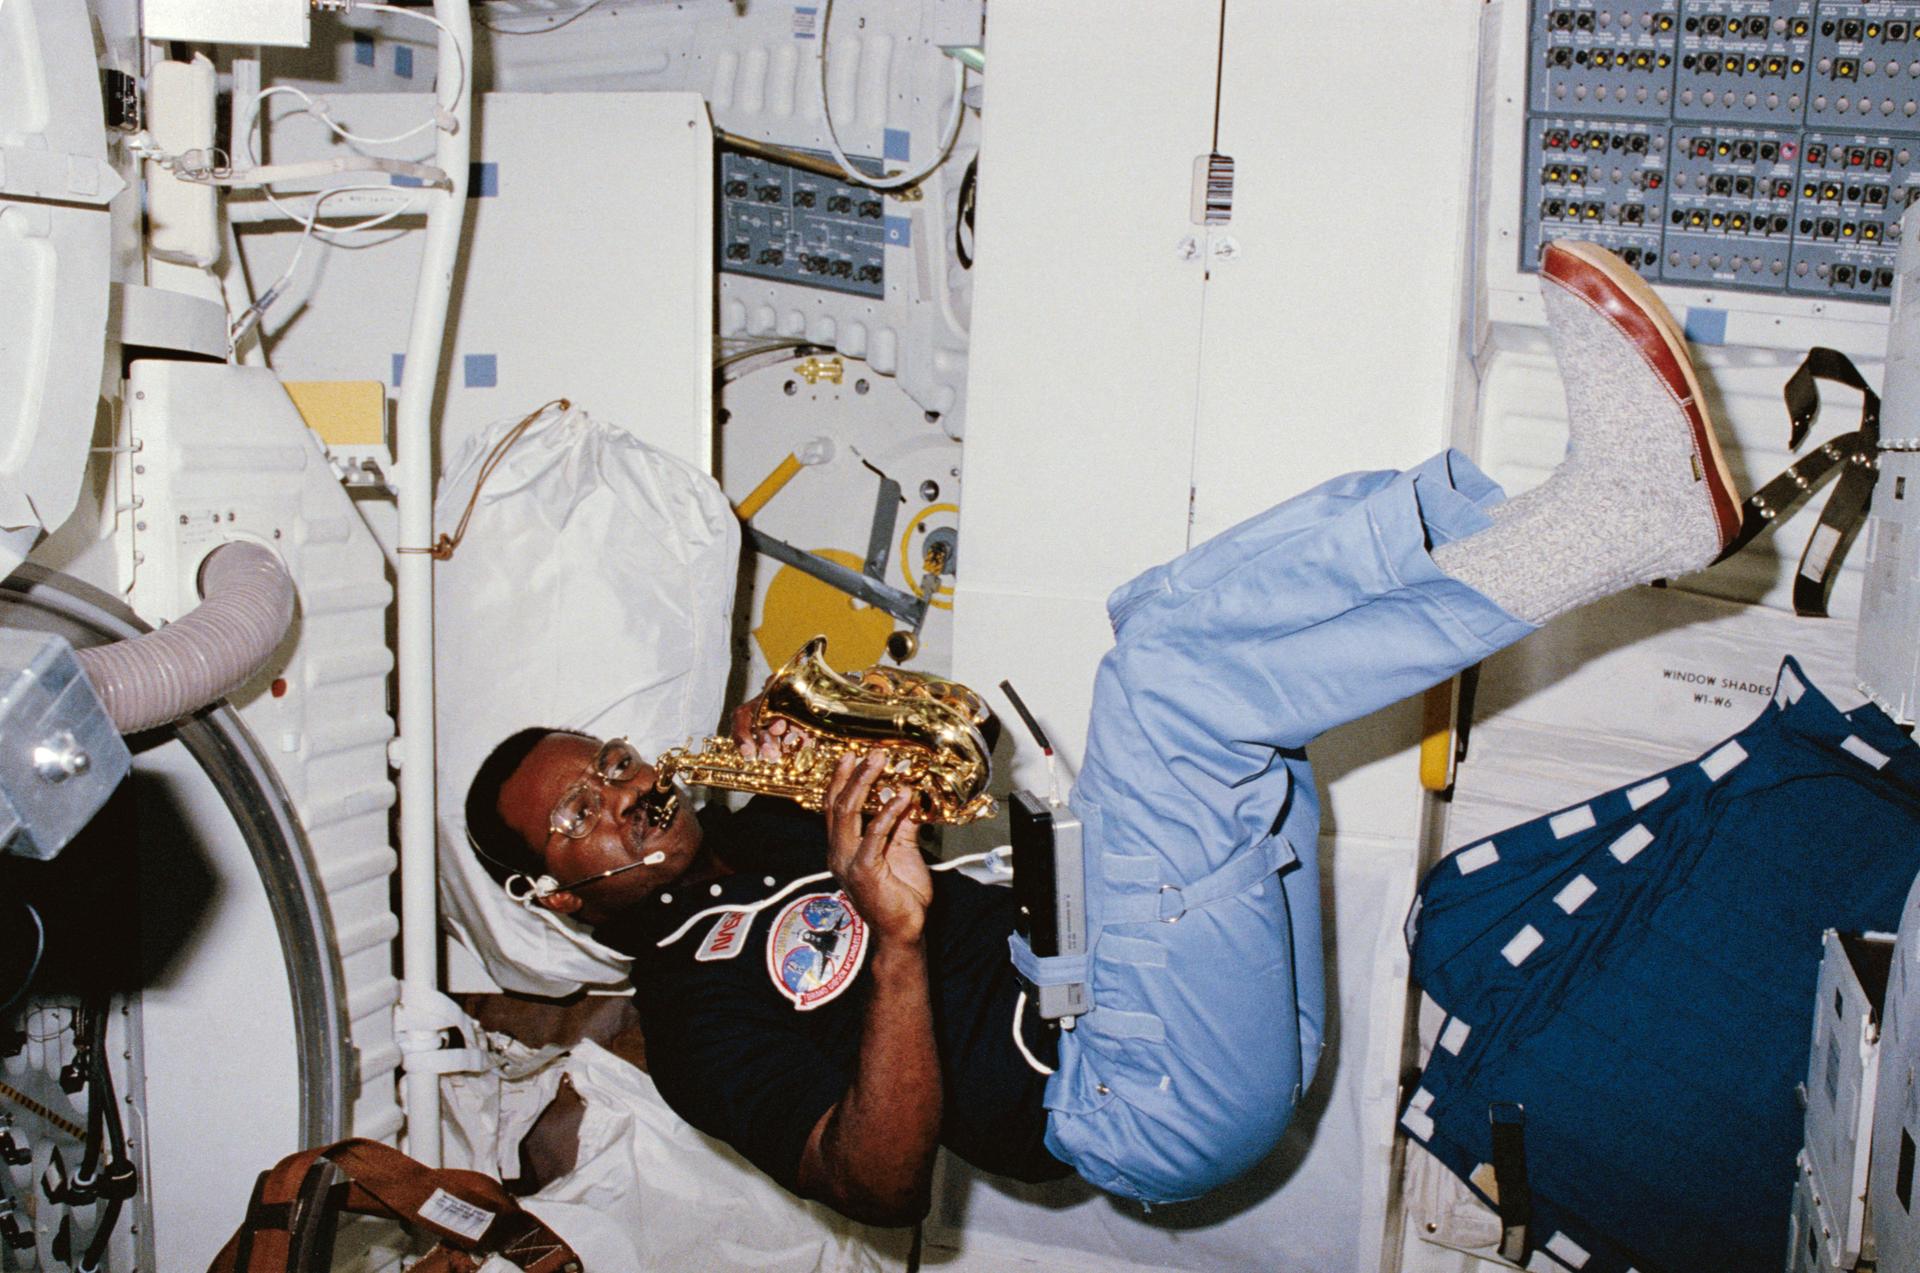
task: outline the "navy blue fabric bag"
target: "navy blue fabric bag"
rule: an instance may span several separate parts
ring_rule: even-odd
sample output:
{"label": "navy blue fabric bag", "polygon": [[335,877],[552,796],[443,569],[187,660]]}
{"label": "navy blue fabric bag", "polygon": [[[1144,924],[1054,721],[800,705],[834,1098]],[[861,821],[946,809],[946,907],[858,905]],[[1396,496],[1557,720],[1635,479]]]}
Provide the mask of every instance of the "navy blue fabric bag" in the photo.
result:
{"label": "navy blue fabric bag", "polygon": [[1531,1269],[1593,1273],[1743,1273],[1782,1266],[1803,1116],[1794,1088],[1805,1076],[1822,931],[1892,930],[1920,864],[1920,749],[1875,707],[1842,714],[1786,659],[1771,703],[1752,725],[1697,760],[1454,852],[1426,878],[1408,925],[1415,980],[1448,1015],[1421,1080],[1402,1112],[1402,1126],[1494,1207],[1493,1114],[1523,1123]]}

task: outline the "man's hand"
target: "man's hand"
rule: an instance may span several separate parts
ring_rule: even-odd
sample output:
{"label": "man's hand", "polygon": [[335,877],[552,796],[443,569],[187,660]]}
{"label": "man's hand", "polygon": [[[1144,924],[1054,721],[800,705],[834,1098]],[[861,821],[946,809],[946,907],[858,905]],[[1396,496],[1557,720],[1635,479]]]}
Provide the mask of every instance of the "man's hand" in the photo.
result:
{"label": "man's hand", "polygon": [[917,942],[922,934],[926,911],[933,898],[932,878],[918,845],[918,824],[905,816],[916,795],[910,788],[896,791],[883,809],[868,819],[863,812],[869,793],[882,778],[888,757],[886,751],[875,751],[858,760],[850,754],[841,757],[830,782],[824,810],[828,834],[828,865],[878,939]]}
{"label": "man's hand", "polygon": [[764,693],[741,704],[731,713],[729,733],[747,759],[777,760],[798,750],[811,740],[811,732],[781,717],[776,717],[762,728],[756,729],[754,722]]}
{"label": "man's hand", "polygon": [[905,816],[915,793],[898,790],[883,809],[868,819],[862,809],[876,783],[886,790],[884,751],[860,759],[843,755],[833,774],[825,807],[829,866],[874,934],[859,1058],[848,1092],[816,1123],[803,1152],[796,1183],[802,1196],[821,1199],[844,1214],[870,1224],[909,1225],[927,1214],[943,1097],[941,1077],[934,1041],[923,929],[933,892],[930,873],[918,847],[918,825]]}

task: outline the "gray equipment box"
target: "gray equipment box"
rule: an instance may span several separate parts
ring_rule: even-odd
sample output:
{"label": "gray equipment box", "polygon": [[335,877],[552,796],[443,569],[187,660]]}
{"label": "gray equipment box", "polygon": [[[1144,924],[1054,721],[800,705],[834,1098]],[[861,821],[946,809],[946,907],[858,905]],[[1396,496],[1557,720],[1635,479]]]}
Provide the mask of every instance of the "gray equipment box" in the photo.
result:
{"label": "gray equipment box", "polygon": [[1894,944],[1888,937],[1844,934],[1827,931],[1816,994],[1810,1063],[1806,1085],[1805,1146],[1798,1160],[1803,1184],[1808,1186],[1817,1219],[1817,1243],[1828,1266],[1846,1270],[1875,1255],[1867,1204],[1872,1127],[1881,1053],[1882,1016]]}
{"label": "gray equipment box", "polygon": [[1868,1188],[1869,1216],[1879,1268],[1886,1271],[1920,1269],[1920,1200],[1916,1200],[1916,1146],[1920,1141],[1920,881],[1908,896],[1895,945],[1884,1008],[1879,1081],[1875,1104]]}
{"label": "gray equipment box", "polygon": [[95,814],[130,770],[130,753],[66,641],[57,635],[5,628],[0,631],[0,850],[43,860],[55,857]]}
{"label": "gray equipment box", "polygon": [[[1010,803],[1011,833],[1018,934],[1039,959],[1083,957],[1087,952],[1082,824],[1069,807],[1023,790],[1014,792]],[[1036,1006],[1044,1019],[1075,1017],[1089,1011],[1091,1000],[1085,980],[1051,981],[1043,979],[1034,985]]]}

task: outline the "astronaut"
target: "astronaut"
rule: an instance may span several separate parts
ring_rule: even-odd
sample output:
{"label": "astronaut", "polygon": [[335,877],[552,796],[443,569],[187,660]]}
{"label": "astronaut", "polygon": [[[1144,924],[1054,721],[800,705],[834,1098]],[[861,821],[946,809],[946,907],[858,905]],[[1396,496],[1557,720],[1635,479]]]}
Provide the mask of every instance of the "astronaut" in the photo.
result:
{"label": "astronaut", "polygon": [[[737,813],[681,813],[661,827],[643,817],[655,771],[622,743],[533,728],[501,743],[467,793],[468,824],[483,864],[516,897],[588,923],[599,940],[628,953],[652,1076],[664,1098],[691,1124],[728,1142],[786,1187],[869,1223],[908,1223],[926,1212],[935,1146],[943,1144],[983,1170],[1032,1181],[1077,1173],[1101,1190],[1154,1203],[1197,1197],[1251,1167],[1275,1145],[1314,1072],[1326,1033],[1317,872],[1318,806],[1303,748],[1320,733],[1438,683],[1576,606],[1632,585],[1702,569],[1733,539],[1740,512],[1682,335],[1650,288],[1618,258],[1593,244],[1554,242],[1542,254],[1541,288],[1570,413],[1568,455],[1544,485],[1510,500],[1463,455],[1449,450],[1408,471],[1349,474],[1288,500],[1123,586],[1108,601],[1116,641],[1097,671],[1087,754],[1070,801],[1084,825],[1092,1010],[1058,1034],[1027,1012],[1006,951],[1015,916],[1010,891],[927,870],[903,791],[871,815],[861,811],[883,774],[884,753],[841,761],[821,818],[762,796]],[[752,735],[736,713],[734,730],[748,746],[774,750],[790,740]],[[831,962],[812,943],[829,928],[840,940]],[[794,952],[808,951],[808,976],[790,976]]]}

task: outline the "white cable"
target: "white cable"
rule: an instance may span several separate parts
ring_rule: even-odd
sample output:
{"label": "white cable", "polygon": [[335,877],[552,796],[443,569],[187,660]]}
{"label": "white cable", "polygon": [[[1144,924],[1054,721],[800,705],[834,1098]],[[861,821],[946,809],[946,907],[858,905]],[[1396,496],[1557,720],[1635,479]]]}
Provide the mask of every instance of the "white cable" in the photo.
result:
{"label": "white cable", "polygon": [[[798,878],[773,895],[754,903],[740,904],[723,904],[707,908],[691,916],[669,935],[655,943],[659,949],[671,945],[682,937],[698,922],[711,916],[729,913],[754,914],[783,899],[802,886],[832,878],[831,872],[822,872]],[[931,871],[945,871],[992,857],[1007,850],[1003,848],[967,855],[947,861],[928,865]]]}
{"label": "white cable", "polygon": [[514,36],[540,35],[565,28],[600,6],[605,0],[592,0],[585,7],[559,22],[547,26],[518,29],[499,27],[483,18],[476,17],[475,21],[482,27],[499,35]]}
{"label": "white cable", "polygon": [[[259,321],[293,277],[309,240],[315,236],[321,209],[328,199],[351,192],[384,191],[391,187],[363,186],[340,187],[319,193],[302,225],[301,237],[287,266],[276,280],[230,325],[228,340],[230,357],[250,328]],[[395,210],[374,216],[350,226],[334,228],[327,233],[345,233],[369,230],[391,220],[405,210],[404,206]]]}
{"label": "white cable", "polygon": [[[285,93],[303,102],[303,113],[311,114],[337,136],[354,144],[372,146],[397,144],[436,127],[451,130],[455,126],[451,107],[446,106],[437,83],[434,114],[411,128],[388,137],[368,137],[351,131],[335,122],[324,99],[317,99],[300,89],[283,84],[262,89],[249,103],[245,130],[247,155],[257,174],[261,169],[256,154],[254,136],[261,122],[261,105],[270,97]],[[468,56],[464,46],[435,14],[384,3],[348,3],[347,12],[357,9],[392,13],[428,22],[440,30],[455,51],[458,74],[450,100],[459,102],[466,87]],[[428,181],[445,180],[447,175],[427,166],[404,161],[380,160],[377,167]],[[313,219],[300,217],[283,204],[262,184],[261,188],[268,202],[291,220],[304,222]],[[305,232],[327,241],[329,236],[368,226],[345,228],[311,229]],[[269,180],[292,179],[288,174],[265,178]],[[340,160],[343,171],[353,161]],[[404,168],[391,167],[395,164],[405,164]],[[360,167],[376,167],[372,162]]]}
{"label": "white cable", "polygon": [[[455,50],[458,62],[459,77],[451,97],[453,102],[459,103],[466,87],[468,58],[467,51],[442,20],[430,12],[386,3],[363,3],[353,0],[349,4],[349,11],[360,10],[387,12],[428,22],[438,28]],[[440,113],[433,122],[446,124],[451,132],[451,107],[442,104],[436,91],[436,104]]]}
{"label": "white cable", "polygon": [[830,111],[828,88],[828,36],[834,0],[826,0],[821,12],[816,52],[819,73],[817,79],[818,104],[831,153],[851,183],[879,190],[901,189],[923,180],[945,162],[958,137],[963,113],[967,67],[955,58],[952,117],[943,131],[944,141],[930,163],[919,172],[890,174],[877,178],[862,172],[854,166],[839,142]]}
{"label": "white cable", "polygon": [[1051,1075],[1055,1072],[1054,1068],[1046,1065],[1035,1057],[1026,1044],[1020,1027],[1027,1000],[1026,992],[1023,990],[1018,993],[1013,1015],[1012,1036],[1015,1045],[1029,1066],[1042,1075]]}

